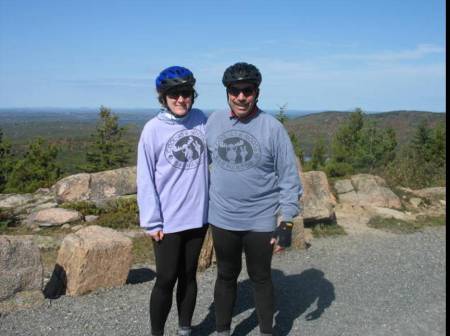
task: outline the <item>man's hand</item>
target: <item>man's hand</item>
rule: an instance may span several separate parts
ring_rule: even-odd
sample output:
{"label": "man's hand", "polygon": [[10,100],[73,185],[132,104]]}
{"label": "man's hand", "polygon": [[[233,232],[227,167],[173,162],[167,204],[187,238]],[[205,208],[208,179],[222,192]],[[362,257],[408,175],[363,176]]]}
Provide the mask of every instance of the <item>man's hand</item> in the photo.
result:
{"label": "man's hand", "polygon": [[157,242],[163,239],[164,235],[163,231],[161,230],[158,231],[150,233],[146,233],[151,236],[153,240],[157,241]]}
{"label": "man's hand", "polygon": [[276,244],[274,251],[274,253],[278,253],[291,246],[292,237],[292,233],[293,223],[288,221],[281,221],[280,223],[275,230],[273,234],[273,238],[271,240],[271,244]]}

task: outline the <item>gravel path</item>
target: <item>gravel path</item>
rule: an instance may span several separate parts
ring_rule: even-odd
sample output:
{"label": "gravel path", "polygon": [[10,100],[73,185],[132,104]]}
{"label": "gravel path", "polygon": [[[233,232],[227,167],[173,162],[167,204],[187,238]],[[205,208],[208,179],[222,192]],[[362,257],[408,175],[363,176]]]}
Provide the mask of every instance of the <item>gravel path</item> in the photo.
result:
{"label": "gravel path", "polygon": [[[445,335],[446,296],[445,275],[446,264],[445,251],[446,230],[442,226],[414,234],[402,235],[369,233],[353,236],[315,239],[307,251],[290,251],[273,258],[273,274],[277,298],[276,324],[279,335],[331,335],[366,336],[413,335],[424,336]],[[72,298],[64,296],[54,300],[45,300],[44,304],[36,308],[19,311],[0,317],[0,336],[17,335],[109,335],[149,335],[148,312],[149,293],[154,282],[154,273],[148,269],[135,269],[133,274],[144,281],[137,284],[130,284],[118,289],[100,291],[82,297]],[[199,291],[197,307],[194,317],[195,335],[212,335],[214,325],[211,302],[216,268],[214,267],[199,275]],[[239,297],[233,323],[234,335],[258,335],[256,318],[252,303],[251,288],[244,270],[239,283]],[[175,335],[177,324],[176,314],[173,308],[166,329],[167,335]]]}

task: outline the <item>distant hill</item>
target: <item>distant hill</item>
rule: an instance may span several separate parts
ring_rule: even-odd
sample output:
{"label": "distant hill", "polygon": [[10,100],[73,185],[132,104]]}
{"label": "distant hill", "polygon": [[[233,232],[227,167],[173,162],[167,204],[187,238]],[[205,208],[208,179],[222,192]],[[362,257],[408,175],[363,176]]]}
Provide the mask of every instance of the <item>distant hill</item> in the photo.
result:
{"label": "distant hill", "polygon": [[[286,127],[289,132],[293,132],[299,140],[300,145],[307,156],[310,156],[315,142],[318,137],[322,136],[328,145],[341,124],[349,118],[351,112],[327,111],[298,117],[294,119],[289,119],[286,123]],[[445,123],[446,113],[439,113],[419,111],[391,111],[389,112],[365,114],[365,117],[376,122],[377,126],[381,128],[391,127],[395,130],[399,147],[409,142],[414,133],[415,129],[422,120],[425,120],[430,127],[434,127],[439,122]]]}

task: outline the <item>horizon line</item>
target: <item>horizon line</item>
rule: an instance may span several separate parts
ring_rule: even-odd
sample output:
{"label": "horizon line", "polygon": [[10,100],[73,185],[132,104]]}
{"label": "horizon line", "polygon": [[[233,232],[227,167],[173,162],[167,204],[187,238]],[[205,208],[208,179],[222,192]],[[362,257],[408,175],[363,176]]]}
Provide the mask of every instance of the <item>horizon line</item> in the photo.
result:
{"label": "horizon line", "polygon": [[[14,109],[15,110],[21,109],[28,110],[40,110],[44,109],[61,110],[83,110],[81,109],[90,110],[98,110],[100,106],[104,106],[112,110],[116,109],[117,110],[160,110],[162,107],[115,107],[104,105],[94,107],[84,106],[65,107],[51,106],[31,106],[0,107],[0,110]],[[440,111],[428,109],[400,108],[396,109],[380,110],[366,110],[361,108],[364,113],[380,113],[400,111],[430,112],[433,113],[446,113],[446,111]],[[357,107],[349,109],[301,109],[295,108],[287,109],[284,113],[295,112],[311,112],[315,113],[326,112],[354,112]],[[199,110],[210,110],[217,111],[224,110],[227,108],[202,108]],[[260,108],[261,110],[266,111],[277,111],[278,109],[274,109]]]}

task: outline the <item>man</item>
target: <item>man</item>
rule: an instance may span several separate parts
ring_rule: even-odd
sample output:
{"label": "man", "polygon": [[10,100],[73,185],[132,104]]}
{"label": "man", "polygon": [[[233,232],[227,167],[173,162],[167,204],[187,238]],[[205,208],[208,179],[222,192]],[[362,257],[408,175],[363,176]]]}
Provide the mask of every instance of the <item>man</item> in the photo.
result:
{"label": "man", "polygon": [[[206,132],[208,149],[211,159],[210,199],[208,221],[211,225],[218,269],[214,295],[217,335],[230,335],[232,313],[236,298],[237,280],[241,270],[242,251],[244,252],[249,276],[254,288],[254,297],[261,335],[273,335],[274,300],[271,273],[271,263],[274,244],[276,253],[291,245],[292,219],[299,213],[298,199],[303,194],[297,169],[295,155],[288,135],[281,123],[258,108],[259,87],[262,79],[259,70],[253,65],[245,63],[236,63],[225,70],[222,81],[226,89],[230,112],[217,112],[211,115],[207,121]],[[276,225],[278,216],[282,216],[280,226]]]}

